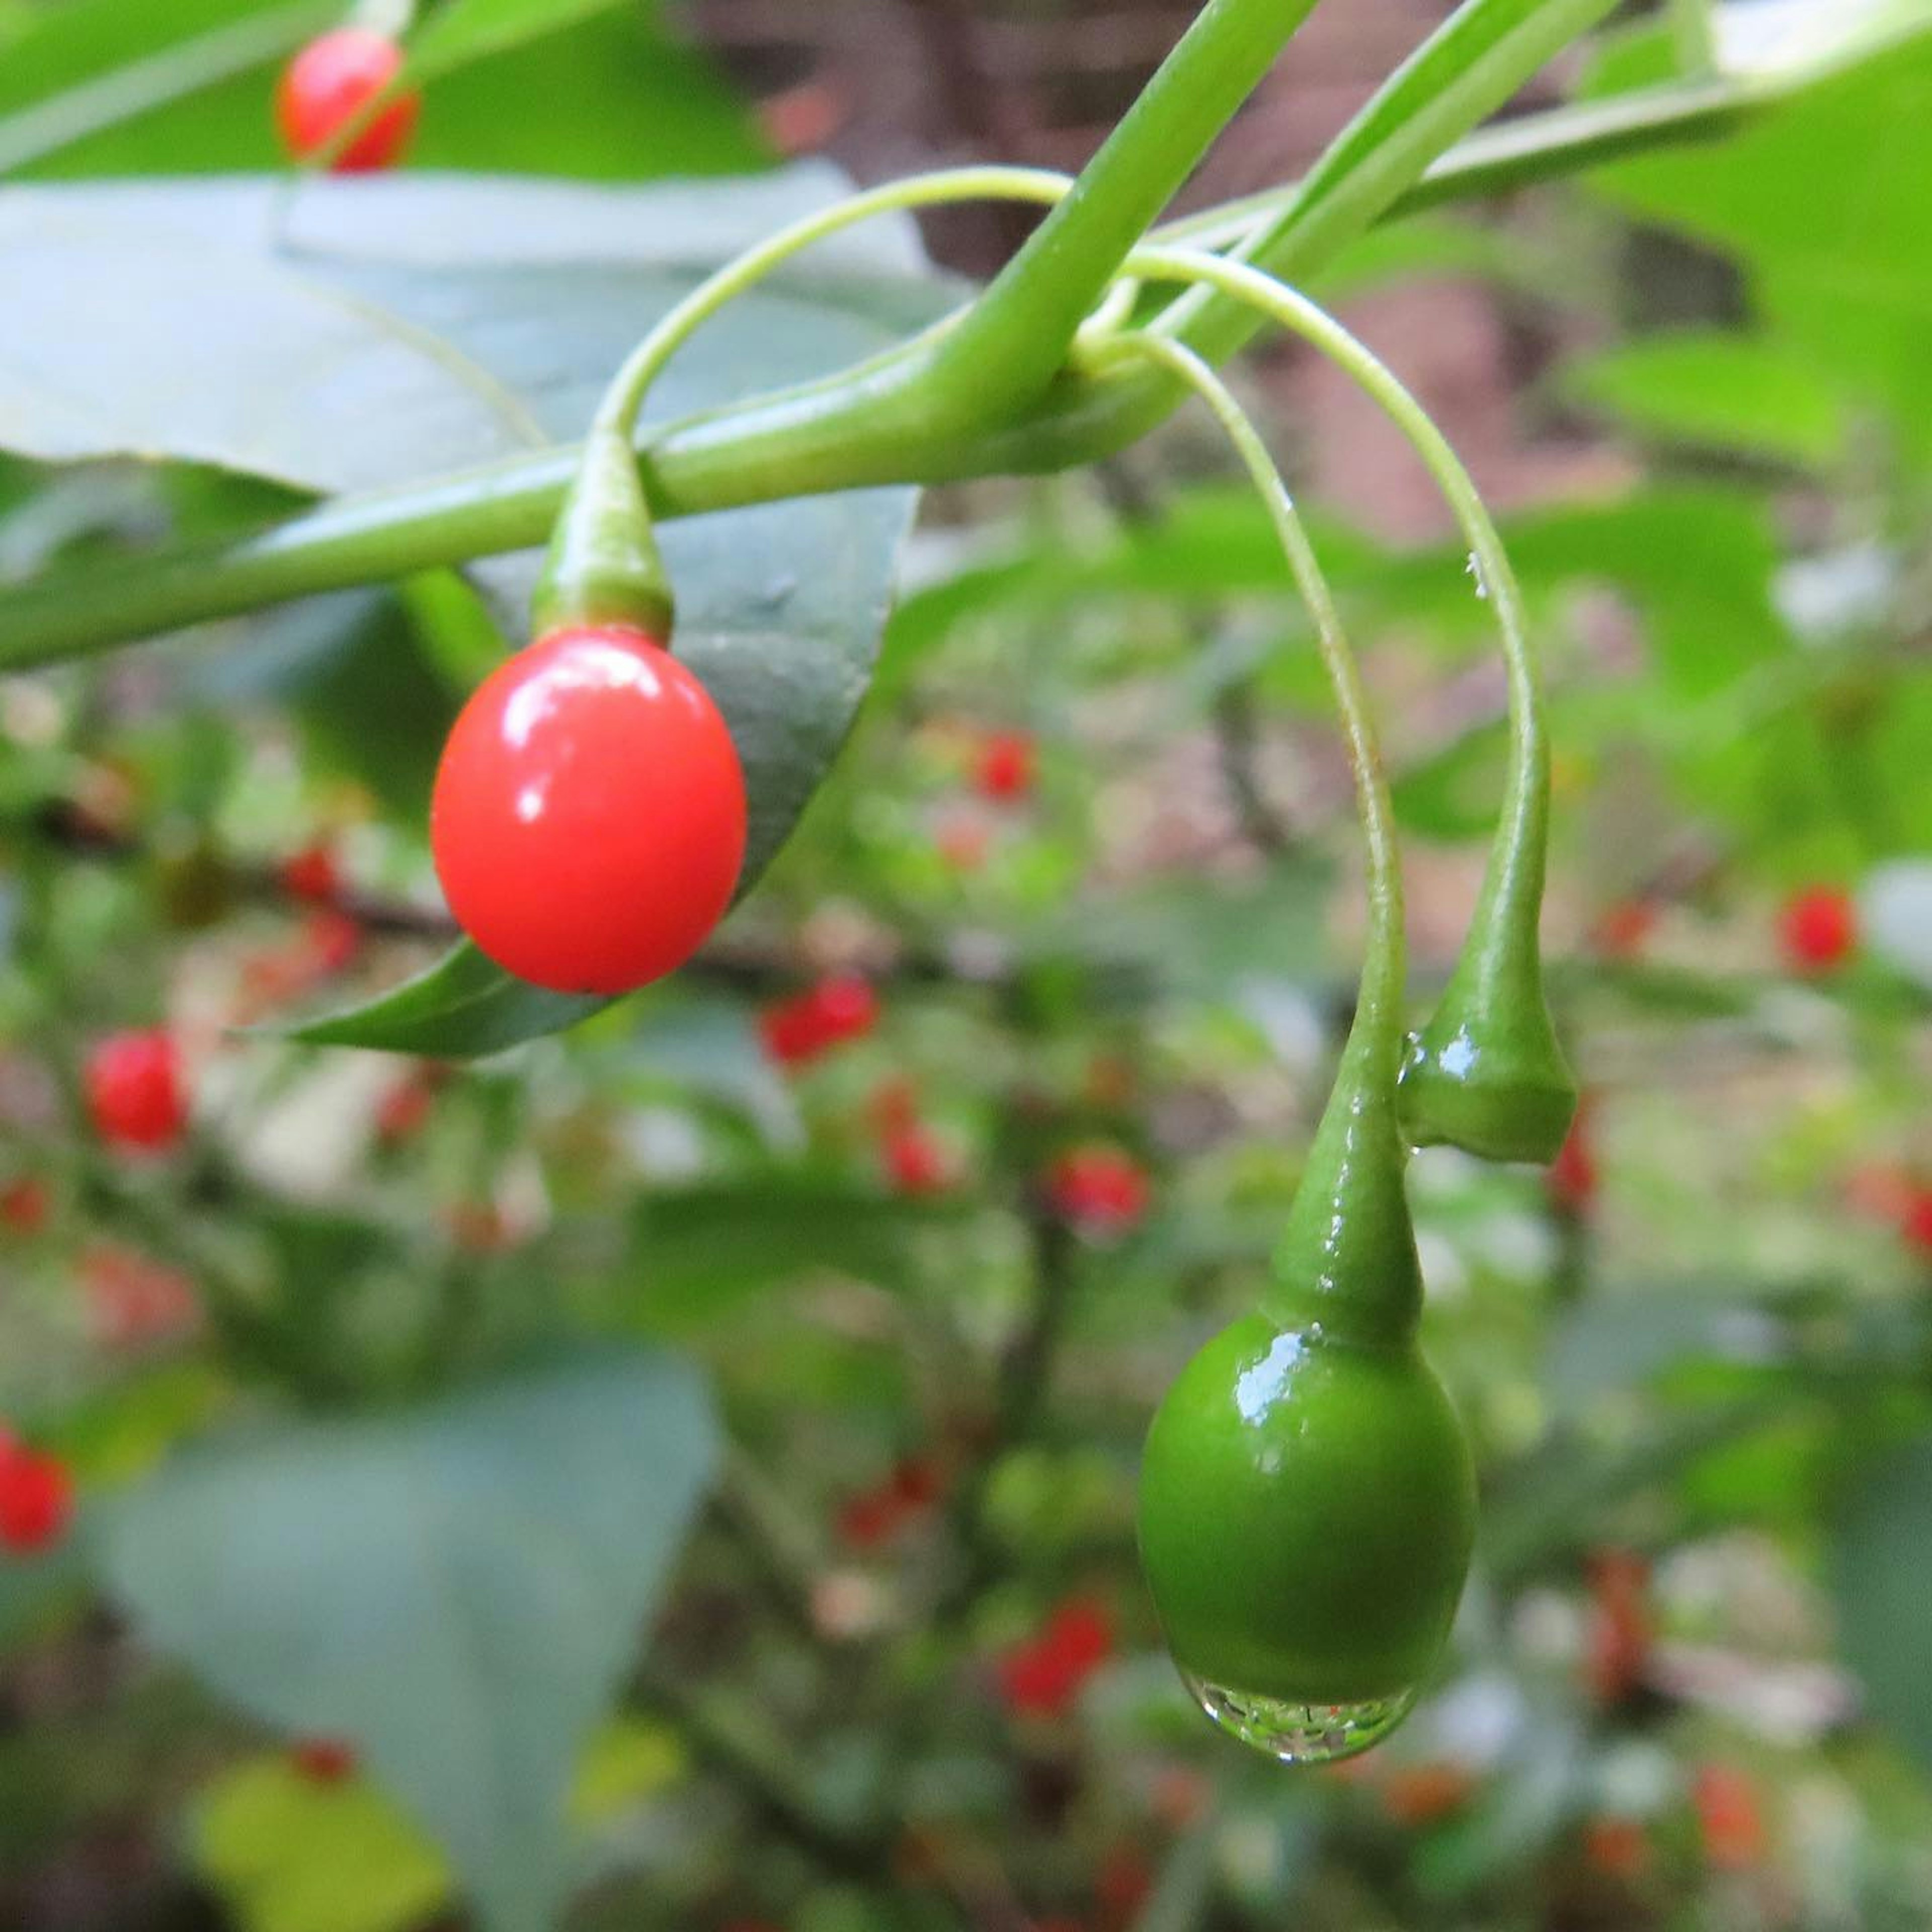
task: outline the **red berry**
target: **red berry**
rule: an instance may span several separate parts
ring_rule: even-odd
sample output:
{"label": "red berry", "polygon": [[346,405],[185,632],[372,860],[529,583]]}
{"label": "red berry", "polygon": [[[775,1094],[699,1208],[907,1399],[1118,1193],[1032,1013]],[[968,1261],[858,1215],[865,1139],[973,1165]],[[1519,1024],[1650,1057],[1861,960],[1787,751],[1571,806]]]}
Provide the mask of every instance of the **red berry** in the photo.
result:
{"label": "red berry", "polygon": [[435,783],[430,831],[436,869],[454,914],[478,947],[511,974],[553,991],[611,995],[634,990],[680,967],[711,932],[727,909],[743,862],[747,810],[742,770],[724,721],[698,679],[642,632],[610,626],[566,628],[549,634],[498,668],[469,699],[447,742]]}
{"label": "red berry", "polygon": [[893,1192],[910,1196],[928,1195],[944,1190],[950,1179],[950,1167],[941,1146],[926,1129],[916,1123],[892,1130],[884,1138],[880,1151],[888,1183]]}
{"label": "red berry", "polygon": [[[403,65],[402,51],[393,40],[370,28],[347,26],[322,34],[299,50],[283,73],[277,96],[277,119],[285,148],[298,160],[320,154],[395,77]],[[332,172],[380,171],[399,160],[413,131],[420,106],[418,94],[406,90],[396,94],[328,163]]]}
{"label": "red berry", "polygon": [[1642,1877],[1649,1868],[1652,1849],[1642,1824],[1634,1819],[1606,1815],[1592,1819],[1585,1828],[1582,1845],[1585,1862],[1604,1876],[1625,1883]]}
{"label": "red berry", "polygon": [[1095,1147],[1075,1150],[1060,1156],[1052,1166],[1047,1179],[1048,1199],[1057,1212],[1092,1234],[1110,1234],[1126,1232],[1144,1218],[1151,1194],[1147,1176],[1135,1161],[1116,1149]]}
{"label": "red berry", "polygon": [[1154,1888],[1154,1872],[1138,1846],[1125,1840],[1114,1846],[1104,1857],[1096,1876],[1094,1891],[1102,1925],[1121,1928],[1137,1921]]}
{"label": "red berry", "polygon": [[891,1480],[892,1490],[908,1510],[923,1510],[935,1504],[944,1490],[944,1476],[938,1465],[927,1456],[903,1458],[896,1466]]}
{"label": "red berry", "polygon": [[84,1072],[85,1090],[95,1132],[108,1143],[148,1151],[166,1148],[178,1139],[187,1124],[189,1109],[178,1049],[170,1034],[161,1029],[115,1034],[97,1042],[87,1057]]}
{"label": "red berry", "polygon": [[989,733],[980,743],[974,766],[974,783],[980,795],[991,800],[1005,802],[1024,796],[1032,789],[1035,772],[1035,745],[1030,734],[1016,730]]}
{"label": "red berry", "polygon": [[1787,963],[1794,971],[1808,975],[1822,973],[1841,964],[1853,950],[1858,937],[1856,908],[1850,895],[1834,887],[1813,886],[1795,893],[1787,900],[1779,916],[1779,934]]}
{"label": "red berry", "polygon": [[1417,1828],[1436,1822],[1459,1810],[1471,1797],[1477,1783],[1472,1774],[1462,1766],[1445,1762],[1432,1762],[1394,1768],[1388,1775],[1380,1792],[1384,1809],[1392,1822],[1406,1828]]}
{"label": "red berry", "polygon": [[1766,1834],[1754,1784],[1743,1773],[1719,1764],[1706,1764],[1698,1769],[1694,1783],[1693,1798],[1707,1862],[1723,1870],[1747,1870],[1762,1862],[1766,1851]]}
{"label": "red berry", "polygon": [[857,974],[830,975],[804,992],[766,1007],[759,1017],[759,1030],[767,1053],[780,1065],[802,1065],[840,1044],[864,1036],[875,1025],[880,1007],[877,994],[869,982]]}
{"label": "red berry", "polygon": [[184,1274],[142,1256],[111,1246],[97,1246],[84,1251],[80,1262],[81,1285],[95,1339],[106,1347],[136,1348],[171,1339],[194,1329],[201,1319],[202,1306],[194,1283]]}
{"label": "red berry", "polygon": [[938,1500],[942,1482],[937,1467],[927,1458],[908,1458],[900,1461],[886,1481],[851,1496],[839,1508],[836,1525],[839,1538],[849,1548],[862,1552],[878,1549],[893,1540],[913,1520],[928,1510]]}
{"label": "red berry", "polygon": [[1071,1706],[1091,1675],[1112,1654],[1113,1624],[1105,1606],[1089,1598],[1072,1598],[1059,1605],[1038,1635],[1008,1651],[998,1662],[997,1677],[1003,1700],[1016,1714],[1045,1716],[1061,1715]]}
{"label": "red berry", "polygon": [[10,1441],[0,1454],[0,1546],[20,1554],[33,1553],[46,1549],[62,1538],[72,1516],[73,1500],[72,1482],[64,1466],[54,1457],[20,1447]]}
{"label": "red berry", "polygon": [[1578,1217],[1587,1212],[1594,1202],[1598,1186],[1587,1100],[1580,1104],[1565,1141],[1545,1173],[1545,1187],[1550,1204],[1560,1214]]}
{"label": "red berry", "polygon": [[292,1747],[290,1755],[292,1766],[301,1777],[319,1785],[332,1786],[343,1783],[354,1775],[358,1767],[358,1755],[352,1746],[338,1739],[320,1738],[302,1740]]}
{"label": "red berry", "polygon": [[278,875],[282,890],[292,898],[313,903],[327,904],[334,901],[340,891],[340,874],[332,851],[327,844],[317,842],[292,854],[282,862]]}
{"label": "red berry", "polygon": [[326,979],[347,970],[361,953],[365,937],[362,927],[354,918],[332,908],[315,910],[304,921],[300,937],[300,949],[316,977]]}
{"label": "red berry", "polygon": [[12,1233],[29,1238],[44,1228],[50,1212],[50,1196],[45,1183],[35,1175],[22,1175],[11,1180],[0,1192],[0,1225]]}
{"label": "red berry", "polygon": [[1630,958],[1640,952],[1657,926],[1659,910],[1653,901],[1639,898],[1617,902],[1604,909],[1591,929],[1590,940],[1596,951],[1608,958]]}
{"label": "red berry", "polygon": [[1922,1187],[1917,1190],[1900,1216],[1900,1232],[1906,1247],[1919,1256],[1932,1260],[1932,1187]]}
{"label": "red berry", "polygon": [[1590,1689],[1600,1702],[1610,1706],[1622,1702],[1642,1685],[1648,1666],[1653,1634],[1648,1598],[1648,1567],[1642,1558],[1627,1551],[1609,1550],[1598,1552],[1590,1564],[1593,1602],[1586,1652],[1586,1672]]}

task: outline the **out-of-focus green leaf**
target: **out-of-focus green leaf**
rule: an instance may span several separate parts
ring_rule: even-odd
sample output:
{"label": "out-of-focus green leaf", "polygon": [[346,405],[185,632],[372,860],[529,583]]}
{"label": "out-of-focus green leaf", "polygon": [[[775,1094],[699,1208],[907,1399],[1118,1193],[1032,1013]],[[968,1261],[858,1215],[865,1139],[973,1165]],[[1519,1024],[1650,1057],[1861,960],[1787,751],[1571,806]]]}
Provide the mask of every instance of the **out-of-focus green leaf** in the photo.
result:
{"label": "out-of-focus green leaf", "polygon": [[449,1894],[448,1869],[435,1848],[374,1786],[357,1778],[327,1784],[304,1776],[286,1754],[247,1762],[227,1772],[204,1790],[194,1808],[189,1834],[190,1856],[247,1932],[403,1932],[424,1922]]}
{"label": "out-of-focus green leaf", "polygon": [[1925,1666],[1926,1604],[1932,1599],[1932,1437],[1922,1436],[1886,1454],[1860,1472],[1840,1498],[1831,1520],[1832,1584],[1844,1654],[1864,1684],[1872,1717],[1889,1730],[1923,1766],[1932,1769],[1932,1675]]}
{"label": "out-of-focus green leaf", "polygon": [[403,1414],[317,1421],[208,1442],[104,1508],[98,1547],[102,1576],[151,1644],[188,1664],[217,1693],[291,1734],[343,1739],[437,1839],[492,1932],[525,1932],[550,1921],[571,1877],[566,1801],[580,1756],[630,1660],[716,1458],[717,1434],[705,1388],[688,1367],[668,1357],[627,1352],[576,1360],[458,1394]]}
{"label": "out-of-focus green leaf", "polygon": [[1684,331],[1630,342],[1567,366],[1562,387],[1572,398],[1613,415],[1640,436],[1815,467],[1830,464],[1844,454],[1847,426],[1843,402],[1813,359],[1765,340],[1712,331]]}

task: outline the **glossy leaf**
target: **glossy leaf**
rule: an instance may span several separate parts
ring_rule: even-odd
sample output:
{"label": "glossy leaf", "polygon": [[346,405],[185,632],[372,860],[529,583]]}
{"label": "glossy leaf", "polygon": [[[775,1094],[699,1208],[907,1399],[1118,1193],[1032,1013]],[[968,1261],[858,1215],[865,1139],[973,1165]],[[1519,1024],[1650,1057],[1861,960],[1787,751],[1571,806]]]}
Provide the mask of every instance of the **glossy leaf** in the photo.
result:
{"label": "glossy leaf", "polygon": [[99,1558],[105,1580],[150,1643],[188,1665],[218,1694],[290,1735],[342,1739],[439,1840],[488,1927],[536,1932],[560,1907],[570,1876],[566,1802],[580,1755],[628,1666],[717,1454],[716,1430],[704,1388],[689,1370],[668,1358],[628,1353],[575,1360],[454,1395],[405,1414],[318,1421],[208,1442],[104,1509]]}

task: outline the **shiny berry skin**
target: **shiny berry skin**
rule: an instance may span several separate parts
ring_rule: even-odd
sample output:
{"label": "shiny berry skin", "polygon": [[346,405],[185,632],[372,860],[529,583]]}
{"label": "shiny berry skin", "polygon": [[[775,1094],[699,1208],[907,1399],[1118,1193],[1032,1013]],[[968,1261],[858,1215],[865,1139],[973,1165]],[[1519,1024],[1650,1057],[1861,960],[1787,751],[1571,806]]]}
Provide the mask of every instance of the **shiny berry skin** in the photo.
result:
{"label": "shiny berry skin", "polygon": [[[298,160],[322,153],[337,135],[394,79],[403,64],[402,51],[392,39],[367,28],[346,26],[323,34],[299,50],[283,73],[275,100],[278,124],[285,148]],[[372,172],[388,168],[399,160],[413,132],[420,107],[420,96],[406,90],[396,94],[328,164],[334,172]]]}
{"label": "shiny berry skin", "polygon": [[150,1152],[164,1150],[178,1142],[188,1123],[189,1108],[178,1048],[165,1030],[152,1029],[112,1034],[96,1043],[87,1056],[82,1077],[89,1112],[97,1134],[110,1144]]}
{"label": "shiny berry skin", "polygon": [[1442,1387],[1414,1346],[1366,1346],[1278,1327],[1258,1313],[1237,1322],[1204,1346],[1162,1400],[1147,1440],[1140,1480],[1139,1531],[1143,1568],[1176,1663],[1194,1683],[1288,1705],[1329,1707],[1408,1698],[1428,1675],[1446,1638],[1466,1577],[1475,1526],[1474,1471],[1462,1429]]}
{"label": "shiny berry skin", "polygon": [[1145,1214],[1150,1197],[1150,1184],[1144,1171],[1129,1156],[1112,1148],[1095,1147],[1074,1150],[1060,1156],[1051,1166],[1046,1180],[1048,1201],[1058,1214],[1088,1234],[1102,1236],[1123,1234],[1137,1225]]}
{"label": "shiny berry skin", "polygon": [[73,1515],[72,1482],[64,1465],[54,1457],[8,1442],[0,1448],[0,1546],[18,1554],[34,1554],[51,1546],[63,1537]]}
{"label": "shiny berry skin", "polygon": [[1779,938],[1786,961],[1792,970],[1805,975],[1822,974],[1842,964],[1854,950],[1858,938],[1856,909],[1850,895],[1834,887],[1813,886],[1793,894],[1782,907],[1778,920]]}
{"label": "shiny berry skin", "polygon": [[430,833],[436,870],[454,915],[480,949],[510,974],[551,991],[609,996],[632,991],[676,969],[711,933],[728,908],[742,865],[748,817],[742,772],[727,726],[701,682],[647,636],[620,626],[568,627],[552,632],[497,668],[465,704],[445,748],[433,793]]}
{"label": "shiny berry skin", "polygon": [[981,742],[975,760],[973,776],[974,788],[983,798],[1006,803],[1026,796],[1032,790],[1035,774],[1035,744],[1031,735],[1019,730],[991,733]]}

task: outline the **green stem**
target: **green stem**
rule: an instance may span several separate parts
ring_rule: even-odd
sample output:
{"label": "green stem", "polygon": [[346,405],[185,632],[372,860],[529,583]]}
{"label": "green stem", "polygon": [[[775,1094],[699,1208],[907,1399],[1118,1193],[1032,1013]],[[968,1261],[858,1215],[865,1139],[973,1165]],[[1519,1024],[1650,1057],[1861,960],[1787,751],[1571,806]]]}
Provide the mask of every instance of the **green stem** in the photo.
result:
{"label": "green stem", "polygon": [[[576,462],[573,451],[525,456],[387,491],[335,499],[239,538],[195,542],[113,566],[91,562],[0,592],[0,667],[21,669],[292,598],[542,543]],[[886,412],[932,350],[927,336],[832,379],[668,425],[644,448],[650,502],[660,519],[849,488],[1050,471],[1102,458],[1134,441],[1169,412],[1177,394],[1171,384],[1126,370],[1106,380],[1064,379],[1024,423],[976,438],[922,438]],[[1389,216],[1575,172],[1618,157],[1729,133],[1775,104],[1883,50],[1876,41],[1801,70],[1644,90],[1612,100],[1532,116],[1464,140],[1384,211]],[[1160,231],[1162,236],[1239,240],[1260,215],[1294,205],[1301,190],[1294,185]],[[1305,248],[1293,272],[1305,278],[1322,260]]]}
{"label": "green stem", "polygon": [[1717,70],[1718,45],[1715,22],[1709,0],[1668,0],[1668,9],[1679,68],[1686,76],[1705,79]]}
{"label": "green stem", "polygon": [[1040,398],[1062,369],[1075,332],[1112,281],[1124,255],[1142,238],[1313,8],[1315,0],[1210,0],[1085,169],[1074,188],[940,344],[927,372],[928,400],[937,419],[970,426],[1010,418]]}
{"label": "green stem", "polygon": [[[1127,358],[1152,362],[1184,383],[1214,415],[1264,503],[1299,592],[1309,609],[1348,747],[1366,849],[1370,928],[1349,1055],[1367,1078],[1392,1100],[1402,1058],[1404,968],[1401,883],[1393,809],[1360,676],[1332,592],[1288,490],[1258,432],[1227,386],[1202,358],[1184,345],[1153,334],[1096,334],[1078,346],[1081,360],[1101,368]],[[1132,272],[1161,279],[1179,256],[1136,250]]]}
{"label": "green stem", "polygon": [[668,635],[671,620],[670,588],[652,532],[650,514],[634,450],[638,421],[651,387],[682,346],[708,320],[795,256],[818,242],[881,214],[986,197],[1057,204],[1073,186],[1072,178],[1047,171],[988,166],[947,171],[890,183],[796,220],[708,277],[680,301],[646,335],[611,379],[596,413],[557,519],[549,556],[535,595],[534,625],[540,634],[569,623],[628,622],[656,638]]}
{"label": "green stem", "polygon": [[1342,368],[1385,412],[1414,448],[1440,489],[1469,547],[1478,596],[1487,598],[1496,612],[1508,667],[1511,754],[1502,817],[1484,890],[1485,898],[1526,895],[1540,899],[1549,812],[1549,750],[1547,731],[1521,590],[1503,544],[1472,479],[1427,412],[1374,353],[1318,305],[1251,266],[1191,250],[1150,248],[1136,250],[1129,259],[1130,272],[1146,278],[1204,283],[1306,340]]}

